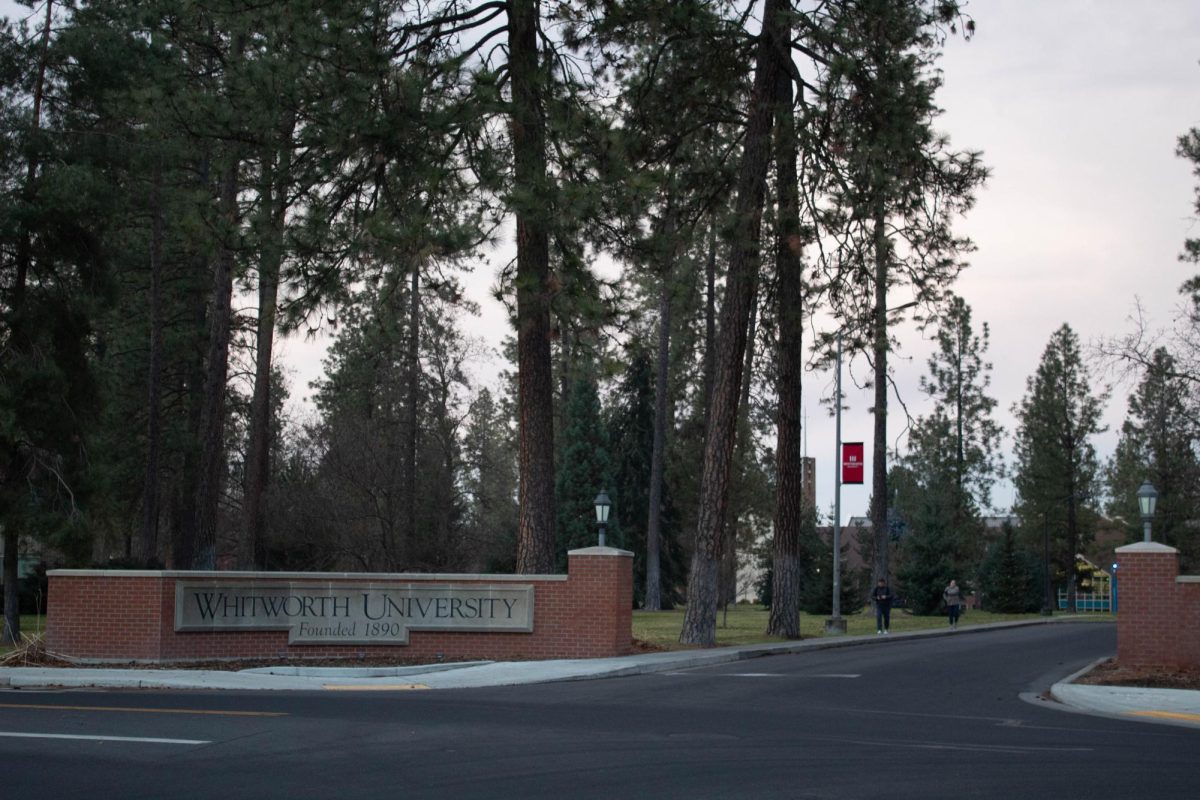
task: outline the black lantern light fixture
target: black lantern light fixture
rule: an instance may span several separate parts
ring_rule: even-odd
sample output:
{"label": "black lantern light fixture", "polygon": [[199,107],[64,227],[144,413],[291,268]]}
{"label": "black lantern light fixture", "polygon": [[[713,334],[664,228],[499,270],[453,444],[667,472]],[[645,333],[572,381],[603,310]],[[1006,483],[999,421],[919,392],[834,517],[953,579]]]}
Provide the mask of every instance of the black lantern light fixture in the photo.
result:
{"label": "black lantern light fixture", "polygon": [[605,547],[605,533],[611,507],[611,501],[606,491],[602,489],[596,497],[594,501],[596,514],[596,520],[599,526],[599,547]]}
{"label": "black lantern light fixture", "polygon": [[1144,527],[1144,542],[1151,542],[1151,520],[1155,513],[1158,493],[1147,479],[1136,493],[1140,512]]}

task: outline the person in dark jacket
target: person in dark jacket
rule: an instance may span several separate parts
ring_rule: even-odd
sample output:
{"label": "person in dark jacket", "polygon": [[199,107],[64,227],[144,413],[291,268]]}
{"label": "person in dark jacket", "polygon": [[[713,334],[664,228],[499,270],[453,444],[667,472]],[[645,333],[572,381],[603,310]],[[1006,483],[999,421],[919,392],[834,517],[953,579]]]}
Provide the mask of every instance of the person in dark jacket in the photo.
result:
{"label": "person in dark jacket", "polygon": [[885,580],[880,578],[872,593],[871,598],[875,605],[877,625],[877,634],[887,634],[890,626],[890,610],[894,598]]}

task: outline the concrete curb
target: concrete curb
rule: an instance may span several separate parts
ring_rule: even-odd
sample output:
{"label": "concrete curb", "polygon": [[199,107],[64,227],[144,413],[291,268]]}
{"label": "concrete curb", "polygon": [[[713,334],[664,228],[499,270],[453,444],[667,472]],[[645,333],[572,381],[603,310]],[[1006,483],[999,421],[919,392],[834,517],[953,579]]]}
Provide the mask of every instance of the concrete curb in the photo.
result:
{"label": "concrete curb", "polygon": [[1078,712],[1122,720],[1179,726],[1200,729],[1200,691],[1116,686],[1098,686],[1073,683],[1080,677],[1088,673],[1108,658],[1100,658],[1050,687],[1049,693],[1053,700]]}
{"label": "concrete curb", "polygon": [[[16,689],[51,688],[108,688],[123,689],[317,691],[329,689],[395,690],[410,689],[473,688],[620,677],[690,669],[773,655],[861,646],[887,641],[904,642],[943,636],[955,636],[1047,624],[1093,624],[1084,619],[1062,617],[970,626],[956,629],[940,628],[892,634],[886,637],[874,635],[812,638],[800,641],[650,653],[612,658],[527,662],[477,662],[385,668],[262,667],[238,672],[216,670],[73,668],[0,668],[0,686]],[[394,678],[404,678],[406,683],[395,683]]]}
{"label": "concrete curb", "polygon": [[449,670],[467,668],[495,663],[491,661],[473,661],[438,664],[392,667],[325,667],[275,666],[252,668],[238,671],[239,674],[271,675],[275,676],[340,678],[357,677],[361,678],[392,677],[420,674],[434,673]]}

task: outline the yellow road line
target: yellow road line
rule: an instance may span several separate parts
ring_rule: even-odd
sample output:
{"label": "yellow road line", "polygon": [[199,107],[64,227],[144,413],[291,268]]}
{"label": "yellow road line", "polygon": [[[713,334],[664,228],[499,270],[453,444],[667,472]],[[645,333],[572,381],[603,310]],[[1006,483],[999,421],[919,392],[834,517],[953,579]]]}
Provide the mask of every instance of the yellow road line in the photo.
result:
{"label": "yellow road line", "polygon": [[1132,711],[1125,714],[1132,716],[1162,718],[1182,720],[1200,723],[1200,714],[1179,712],[1155,711]]}
{"label": "yellow road line", "polygon": [[322,689],[333,691],[391,691],[422,690],[429,689],[429,686],[422,684],[325,684]]}
{"label": "yellow road line", "polygon": [[0,709],[24,709],[47,710],[83,711],[173,714],[235,716],[258,717],[279,717],[289,715],[284,712],[271,712],[187,709],[119,707],[55,705],[49,704],[0,704]]}

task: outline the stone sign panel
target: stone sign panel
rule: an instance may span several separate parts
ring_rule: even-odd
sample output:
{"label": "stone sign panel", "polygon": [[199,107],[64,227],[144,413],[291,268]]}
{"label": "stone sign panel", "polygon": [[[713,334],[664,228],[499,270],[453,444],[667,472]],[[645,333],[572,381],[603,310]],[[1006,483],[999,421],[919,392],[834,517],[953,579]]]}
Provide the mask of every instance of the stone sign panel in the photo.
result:
{"label": "stone sign panel", "polygon": [[532,585],[439,584],[417,583],[354,583],[240,582],[235,579],[176,581],[175,631],[288,630],[290,644],[407,644],[410,629],[446,631],[533,632],[534,589]]}

